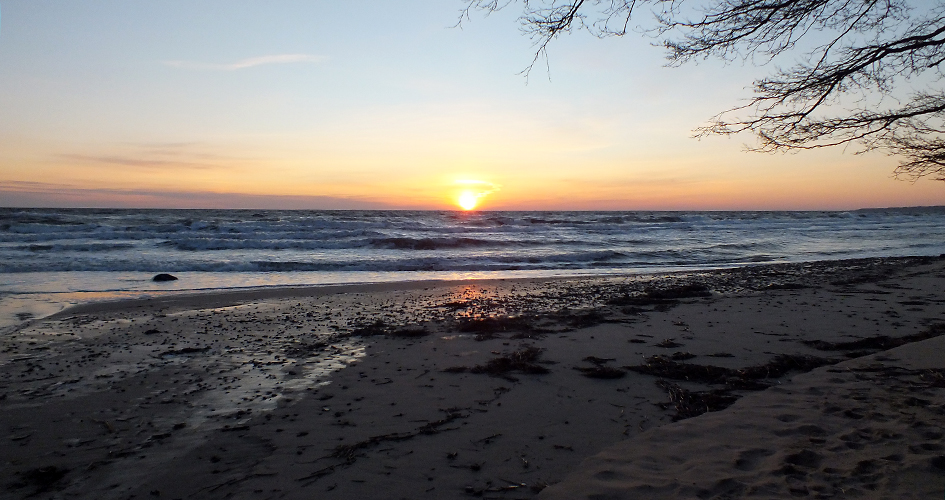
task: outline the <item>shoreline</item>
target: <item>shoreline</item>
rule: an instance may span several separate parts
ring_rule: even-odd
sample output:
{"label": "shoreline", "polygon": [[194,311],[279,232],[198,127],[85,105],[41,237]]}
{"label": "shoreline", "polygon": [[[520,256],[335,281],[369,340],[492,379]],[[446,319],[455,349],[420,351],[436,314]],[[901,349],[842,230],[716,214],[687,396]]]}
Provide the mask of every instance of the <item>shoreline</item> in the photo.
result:
{"label": "shoreline", "polygon": [[[474,281],[346,286],[335,289],[282,289],[263,294],[192,296],[81,306],[34,321],[3,338],[0,353],[0,422],[10,445],[0,452],[2,476],[15,479],[3,486],[12,498],[70,496],[105,498],[222,498],[232,494],[264,498],[371,497],[437,498],[476,495],[492,498],[530,498],[581,469],[581,463],[613,444],[671,424],[679,409],[656,376],[637,371],[661,357],[689,366],[714,366],[734,372],[772,364],[778,356],[838,362],[878,351],[875,338],[919,336],[945,321],[945,258],[920,257],[811,262],[656,275]],[[716,394],[744,402],[789,381],[801,371],[790,369],[780,375],[751,380],[757,386],[664,378],[689,397]],[[866,339],[873,339],[867,348],[820,350]],[[941,451],[917,450],[925,464]]]}
{"label": "shoreline", "polygon": [[[130,301],[182,297],[209,297],[217,295],[252,296],[258,293],[261,299],[294,295],[309,296],[308,290],[326,287],[359,287],[377,285],[398,285],[407,286],[412,283],[428,282],[432,283],[513,280],[542,280],[659,274],[659,270],[632,272],[605,271],[599,272],[585,269],[567,273],[561,270],[549,271],[549,275],[519,276],[517,271],[449,272],[409,272],[393,273],[394,279],[350,281],[350,276],[343,280],[333,273],[323,282],[254,285],[210,286],[186,289],[173,289],[153,288],[152,280],[153,274],[140,273],[131,281],[147,284],[144,288],[56,291],[0,291],[0,331],[19,327],[29,320],[46,318],[70,308]],[[439,274],[468,275],[464,277],[437,278],[425,276]],[[107,272],[91,271],[93,275],[112,274]],[[271,273],[260,272],[251,274],[266,276]],[[281,278],[286,278],[285,273],[275,273]],[[184,281],[189,273],[180,273]],[[699,272],[670,270],[665,272]],[[220,279],[213,279],[210,283],[218,283]]]}
{"label": "shoreline", "polygon": [[[589,280],[623,280],[648,281],[660,278],[673,277],[682,279],[732,273],[747,273],[786,270],[795,272],[800,268],[818,267],[823,268],[918,261],[941,259],[945,256],[917,256],[880,257],[739,265],[707,269],[641,272],[636,273],[579,274],[547,277],[523,277],[456,279],[436,279],[295,285],[275,285],[255,287],[175,291],[159,291],[157,296],[110,299],[76,304],[49,315],[32,319],[36,321],[59,318],[72,314],[84,314],[113,311],[128,307],[149,306],[189,308],[198,303],[201,307],[224,307],[246,302],[293,298],[308,298],[340,293],[364,293],[458,286],[473,283],[487,286],[503,283],[536,283]],[[140,293],[155,293],[153,290]]]}

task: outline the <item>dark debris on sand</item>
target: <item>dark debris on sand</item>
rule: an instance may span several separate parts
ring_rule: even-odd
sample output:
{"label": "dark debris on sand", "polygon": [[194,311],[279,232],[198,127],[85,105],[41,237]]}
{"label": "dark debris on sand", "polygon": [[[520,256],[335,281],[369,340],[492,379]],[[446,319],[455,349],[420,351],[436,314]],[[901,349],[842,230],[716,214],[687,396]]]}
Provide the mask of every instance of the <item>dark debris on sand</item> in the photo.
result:
{"label": "dark debris on sand", "polygon": [[318,353],[319,353],[329,346],[329,343],[325,342],[313,342],[309,343],[303,342],[298,342],[284,349],[285,355],[292,358],[303,358],[313,356]]}
{"label": "dark debris on sand", "polygon": [[[766,364],[737,369],[678,362],[675,355],[669,357],[657,355],[645,358],[645,364],[622,367],[626,370],[660,377],[656,384],[668,392],[672,403],[677,410],[674,420],[689,418],[710,411],[716,411],[727,407],[740,397],[732,391],[762,390],[772,386],[770,379],[776,379],[790,372],[806,372],[822,366],[835,364],[842,360],[803,355],[782,354],[774,357]],[[833,343],[821,341],[807,341],[807,345],[824,351],[856,350],[861,355],[892,348],[945,334],[945,324],[933,324],[925,331],[917,334],[894,338],[879,336],[848,342]],[[945,370],[923,370],[915,372],[920,384],[932,387],[945,387]],[[724,386],[722,388],[701,392],[689,391],[665,379]],[[874,370],[888,372],[902,369],[882,366]],[[871,370],[867,368],[859,371]]]}
{"label": "dark debris on sand", "polygon": [[395,329],[389,332],[387,335],[392,337],[407,338],[415,338],[427,336],[429,333],[426,328],[420,325],[409,325],[404,327]]}
{"label": "dark debris on sand", "polygon": [[548,369],[538,363],[543,349],[532,346],[527,346],[508,354],[495,358],[482,365],[467,367],[460,366],[447,368],[443,372],[454,373],[461,373],[466,372],[478,374],[487,374],[500,377],[512,381],[518,381],[509,373],[516,372],[526,374],[544,374],[549,373]]}
{"label": "dark debris on sand", "polygon": [[451,408],[442,410],[446,415],[442,419],[430,422],[410,431],[373,436],[359,442],[335,447],[330,454],[318,460],[331,460],[335,462],[296,480],[306,484],[310,484],[315,481],[334,472],[338,468],[352,465],[362,456],[365,450],[386,442],[396,442],[409,440],[421,435],[430,435],[449,430],[456,429],[443,427],[459,419],[467,418],[468,414],[466,410],[459,408]]}
{"label": "dark debris on sand", "polygon": [[618,379],[623,377],[626,375],[626,371],[618,368],[603,366],[595,366],[591,367],[575,367],[574,369],[580,372],[586,377],[600,379]]}
{"label": "dark debris on sand", "polygon": [[167,356],[177,356],[193,354],[202,354],[207,352],[210,350],[210,346],[206,346],[204,347],[189,347],[178,349],[164,351],[158,355],[162,357]]}
{"label": "dark debris on sand", "polygon": [[602,358],[594,356],[587,356],[581,360],[595,365],[600,366],[612,361],[616,361],[616,358]]}
{"label": "dark debris on sand", "polygon": [[708,297],[712,295],[712,290],[704,283],[693,282],[676,285],[672,284],[659,286],[651,285],[646,287],[641,291],[634,291],[624,287],[618,295],[610,299],[610,305],[619,306],[654,306],[658,310],[664,310],[678,304],[681,299]]}
{"label": "dark debris on sand", "polygon": [[722,293],[738,292],[744,290],[788,290],[804,288],[819,288],[827,285],[844,286],[870,282],[878,282],[890,278],[903,268],[931,263],[945,259],[945,256],[931,257],[903,257],[848,259],[835,261],[827,261],[752,265],[740,268],[705,272],[700,274],[700,278],[711,286],[714,291]]}
{"label": "dark debris on sand", "polygon": [[601,358],[594,356],[589,356],[582,359],[582,361],[590,363],[594,366],[590,367],[574,367],[574,369],[580,372],[586,377],[600,379],[618,379],[626,376],[626,370],[605,366],[605,364],[616,360],[613,358]]}
{"label": "dark debris on sand", "polygon": [[591,327],[604,323],[622,321],[608,316],[608,310],[596,309],[573,311],[567,308],[563,308],[556,311],[550,311],[539,313],[515,315],[500,315],[481,317],[458,317],[448,324],[447,328],[451,331],[475,334],[475,339],[480,341],[498,338],[506,334],[512,334],[510,338],[534,338],[545,334],[562,332]]}
{"label": "dark debris on sand", "polygon": [[681,347],[684,345],[675,341],[675,339],[667,339],[655,344],[656,347],[665,348],[674,348]]}
{"label": "dark debris on sand", "polygon": [[[873,365],[871,366],[861,367],[852,369],[853,372],[860,374],[869,373],[871,378],[875,378],[879,376],[891,379],[901,379],[909,377],[914,378],[913,387],[945,388],[945,369],[937,368],[913,369],[907,369],[895,366],[883,365]],[[927,405],[929,401],[912,398],[918,404]],[[945,406],[942,411],[945,412]]]}
{"label": "dark debris on sand", "polygon": [[821,351],[876,351],[887,350],[907,344],[939,336],[945,334],[945,324],[933,324],[926,331],[901,337],[893,337],[882,335],[864,338],[855,341],[841,342],[829,342],[821,340],[814,340],[802,341],[805,345]]}
{"label": "dark debris on sand", "polygon": [[675,380],[725,385],[730,389],[753,390],[766,388],[772,385],[762,380],[777,378],[791,371],[806,372],[818,367],[837,363],[839,360],[800,355],[777,355],[767,364],[737,369],[733,369],[710,365],[703,365],[679,362],[665,356],[656,355],[645,358],[645,364],[623,367],[627,370]]}
{"label": "dark debris on sand", "polygon": [[[673,421],[697,416],[710,411],[716,411],[726,408],[735,402],[740,396],[732,391],[761,390],[771,387],[772,383],[765,380],[777,378],[791,371],[806,372],[818,367],[833,364],[839,361],[811,356],[791,355],[777,355],[768,364],[737,369],[733,369],[710,365],[702,365],[678,362],[669,357],[656,355],[646,358],[644,365],[624,366],[625,370],[661,377],[656,384],[668,392],[672,404],[676,410]],[[722,385],[722,388],[699,392],[687,390],[665,379],[702,383],[712,385]]]}
{"label": "dark debris on sand", "polygon": [[452,329],[461,333],[469,333],[476,334],[476,340],[487,340],[495,338],[504,333],[534,334],[552,331],[541,326],[538,318],[533,316],[495,316],[480,318],[459,318]]}
{"label": "dark debris on sand", "polygon": [[945,388],[945,370],[939,369],[925,369],[920,375],[920,380],[925,383],[930,387],[941,388]]}
{"label": "dark debris on sand", "polygon": [[388,324],[379,319],[369,323],[361,323],[354,326],[350,333],[353,336],[360,336],[365,337],[370,336],[385,335],[390,329]]}
{"label": "dark debris on sand", "polygon": [[[739,397],[727,390],[721,389],[699,392],[686,390],[678,385],[661,379],[657,381],[657,385],[668,392],[672,406],[677,410],[671,420],[676,421],[701,415],[707,412],[722,410],[732,405]],[[664,408],[670,405],[663,405]]]}
{"label": "dark debris on sand", "polygon": [[375,336],[383,336],[405,338],[415,338],[427,336],[430,333],[421,325],[408,325],[401,327],[393,326],[379,319],[372,322],[356,324],[349,334],[352,336],[366,337]]}
{"label": "dark debris on sand", "polygon": [[57,483],[69,472],[69,469],[55,466],[45,466],[26,471],[20,474],[18,479],[13,482],[8,484],[7,488],[13,490],[25,488],[33,488],[37,494],[50,490]]}
{"label": "dark debris on sand", "polygon": [[565,312],[559,312],[555,317],[570,327],[576,329],[586,328],[613,321],[603,313],[596,310],[575,313]]}

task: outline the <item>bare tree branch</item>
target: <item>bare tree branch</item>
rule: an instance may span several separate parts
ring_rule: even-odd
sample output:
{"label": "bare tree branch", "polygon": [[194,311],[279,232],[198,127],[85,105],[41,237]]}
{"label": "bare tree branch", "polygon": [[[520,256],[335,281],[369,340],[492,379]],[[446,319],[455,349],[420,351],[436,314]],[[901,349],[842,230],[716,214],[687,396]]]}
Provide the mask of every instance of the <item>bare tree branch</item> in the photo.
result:
{"label": "bare tree branch", "polygon": [[625,35],[634,11],[648,4],[655,13],[655,26],[647,30],[661,40],[671,66],[709,58],[740,59],[767,64],[807,46],[805,61],[754,82],[754,96],[744,105],[719,113],[709,124],[697,130],[697,136],[753,133],[759,141],[751,150],[767,152],[811,149],[855,143],[862,147],[858,152],[881,150],[902,159],[895,175],[913,180],[924,177],[945,180],[945,98],[942,88],[941,66],[945,60],[945,5],[939,0],[509,0],[467,0],[463,15],[467,20],[472,10],[491,12],[515,5],[523,8],[519,20],[523,31],[535,42],[536,53],[526,75],[554,38],[580,28],[600,37]]}

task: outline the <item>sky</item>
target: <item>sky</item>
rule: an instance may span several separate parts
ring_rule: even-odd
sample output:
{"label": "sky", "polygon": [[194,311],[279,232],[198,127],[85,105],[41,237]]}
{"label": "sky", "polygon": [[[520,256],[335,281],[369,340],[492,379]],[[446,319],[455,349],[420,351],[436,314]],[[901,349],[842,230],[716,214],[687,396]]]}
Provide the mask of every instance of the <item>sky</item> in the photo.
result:
{"label": "sky", "polygon": [[535,55],[531,41],[519,32],[514,8],[487,16],[474,14],[456,28],[463,0],[404,0],[400,1],[244,0],[0,0],[0,206],[53,207],[364,209],[456,209],[462,192],[472,192],[482,210],[728,210],[849,209],[871,207],[945,205],[945,183],[928,180],[906,182],[891,177],[898,160],[880,153],[858,154],[839,148],[789,154],[746,153],[752,136],[692,138],[693,130],[749,97],[751,82],[774,68],[711,61],[669,69],[662,50],[642,35],[602,39],[580,32],[558,39],[527,78],[521,74]]}

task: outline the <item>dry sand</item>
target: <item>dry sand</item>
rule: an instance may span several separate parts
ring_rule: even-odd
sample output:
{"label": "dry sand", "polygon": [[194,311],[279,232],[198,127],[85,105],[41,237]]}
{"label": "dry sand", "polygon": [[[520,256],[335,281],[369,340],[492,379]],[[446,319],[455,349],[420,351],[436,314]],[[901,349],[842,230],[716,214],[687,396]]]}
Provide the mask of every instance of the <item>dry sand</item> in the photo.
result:
{"label": "dry sand", "polygon": [[660,276],[359,286],[200,295],[81,306],[3,333],[0,344],[0,492],[4,498],[738,498],[941,498],[945,488],[945,380],[945,330],[945,259],[915,258],[811,263]]}

